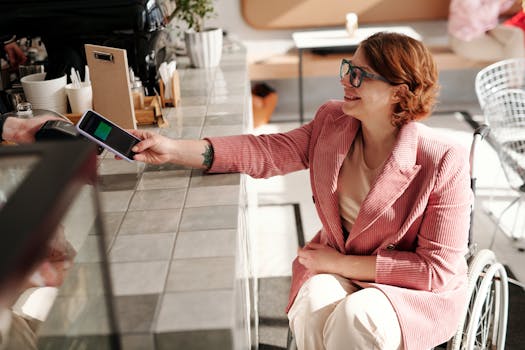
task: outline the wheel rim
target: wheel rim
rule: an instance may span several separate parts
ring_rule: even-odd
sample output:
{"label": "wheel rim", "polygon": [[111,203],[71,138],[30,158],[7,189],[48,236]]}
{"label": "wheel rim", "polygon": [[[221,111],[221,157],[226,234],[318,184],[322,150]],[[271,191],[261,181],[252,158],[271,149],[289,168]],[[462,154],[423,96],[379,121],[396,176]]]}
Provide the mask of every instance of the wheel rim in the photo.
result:
{"label": "wheel rim", "polygon": [[[475,333],[474,349],[476,350],[495,349],[494,341],[494,336],[498,331],[494,329],[495,325],[494,308],[495,310],[495,284],[493,279],[492,284],[486,294],[482,307],[479,319]],[[464,341],[461,350],[467,350],[468,348],[466,338],[466,334],[473,315],[472,314],[475,298],[472,298],[469,303],[469,306],[467,314],[467,319],[464,325],[463,334]],[[482,297],[479,295],[480,291],[481,279],[477,280],[475,288],[475,295]]]}
{"label": "wheel rim", "polygon": [[495,319],[496,300],[495,296],[496,292],[495,280],[493,280],[491,287],[488,292],[484,303],[482,308],[481,315],[476,332],[476,336],[474,348],[480,350],[497,348],[495,346],[494,336],[498,334],[497,333]]}
{"label": "wheel rim", "polygon": [[460,349],[471,350],[488,350],[497,349],[504,345],[506,329],[506,315],[501,314],[507,310],[507,302],[505,297],[506,291],[505,292],[506,275],[503,267],[500,263],[496,263],[490,266],[487,265],[485,270],[480,276],[475,285],[475,297],[471,299],[468,314],[468,319],[464,328],[464,341]]}

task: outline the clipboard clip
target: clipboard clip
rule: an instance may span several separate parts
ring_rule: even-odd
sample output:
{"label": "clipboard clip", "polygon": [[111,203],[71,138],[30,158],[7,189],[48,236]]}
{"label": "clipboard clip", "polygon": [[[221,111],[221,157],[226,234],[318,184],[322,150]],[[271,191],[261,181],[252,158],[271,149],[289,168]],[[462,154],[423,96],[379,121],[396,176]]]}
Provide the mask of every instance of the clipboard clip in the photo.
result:
{"label": "clipboard clip", "polygon": [[95,58],[96,59],[111,62],[115,61],[114,60],[113,54],[111,53],[102,52],[98,51],[94,51],[93,54]]}

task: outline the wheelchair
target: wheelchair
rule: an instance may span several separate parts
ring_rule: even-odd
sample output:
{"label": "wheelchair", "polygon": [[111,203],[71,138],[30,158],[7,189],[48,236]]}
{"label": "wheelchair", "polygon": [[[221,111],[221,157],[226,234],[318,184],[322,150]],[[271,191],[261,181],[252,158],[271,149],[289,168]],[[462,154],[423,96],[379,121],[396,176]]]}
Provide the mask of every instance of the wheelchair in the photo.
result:
{"label": "wheelchair", "polygon": [[[471,223],[469,233],[469,251],[467,256],[468,266],[468,288],[469,302],[465,305],[462,318],[455,334],[447,344],[446,350],[463,350],[504,349],[506,336],[508,308],[508,278],[504,266],[498,262],[493,251],[484,248],[476,253],[476,246],[473,240],[473,223],[474,207],[471,212]],[[477,144],[486,137],[490,130],[487,125],[483,125],[475,130],[470,151],[470,171],[472,192],[476,192],[476,178],[475,153]]]}
{"label": "wheelchair", "polygon": [[[471,210],[471,223],[469,231],[469,248],[466,258],[468,262],[468,290],[469,300],[464,306],[462,318],[456,332],[448,342],[433,349],[462,350],[481,350],[504,349],[506,336],[508,307],[508,286],[509,280],[504,266],[498,262],[493,251],[487,249],[477,250],[476,245],[473,241],[473,222],[474,208]],[[486,125],[482,125],[474,131],[472,143],[470,150],[470,167],[471,187],[474,194],[476,189],[475,154],[477,144],[485,138],[491,129]],[[287,350],[293,350],[297,349],[291,330],[288,329]]]}

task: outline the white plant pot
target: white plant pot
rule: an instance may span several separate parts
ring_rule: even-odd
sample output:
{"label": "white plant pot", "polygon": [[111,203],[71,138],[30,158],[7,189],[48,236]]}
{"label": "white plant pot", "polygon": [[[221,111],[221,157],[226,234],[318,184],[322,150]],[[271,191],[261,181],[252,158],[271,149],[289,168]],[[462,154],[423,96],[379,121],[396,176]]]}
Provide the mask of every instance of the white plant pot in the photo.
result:
{"label": "white plant pot", "polygon": [[193,66],[201,68],[208,67],[214,67],[219,65],[222,53],[223,35],[222,29],[218,28],[206,28],[203,32],[187,31],[185,33],[185,41],[187,52]]}

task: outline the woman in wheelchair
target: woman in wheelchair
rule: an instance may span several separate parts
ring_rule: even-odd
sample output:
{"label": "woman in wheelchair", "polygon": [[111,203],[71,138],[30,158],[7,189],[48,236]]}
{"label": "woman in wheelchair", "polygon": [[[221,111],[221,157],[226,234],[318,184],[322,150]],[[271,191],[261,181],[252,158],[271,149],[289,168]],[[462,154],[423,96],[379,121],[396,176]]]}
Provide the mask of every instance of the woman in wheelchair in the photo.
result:
{"label": "woman in wheelchair", "polygon": [[447,341],[455,332],[467,299],[467,266],[466,259],[470,208],[473,196],[470,187],[468,151],[416,121],[431,114],[438,89],[436,65],[429,51],[421,42],[404,35],[392,33],[378,33],[363,41],[352,58],[341,62],[340,79],[344,92],[342,101],[332,100],[321,106],[312,122],[286,133],[256,136],[241,135],[189,141],[169,139],[146,131],[131,131],[144,140],[136,146],[136,160],[155,163],[170,162],[205,168],[210,172],[242,172],[258,178],[278,175],[309,168],[315,205],[323,226],[313,240],[298,251],[298,257],[294,262],[288,310],[289,321],[299,349],[403,349],[418,350],[427,349]]}

